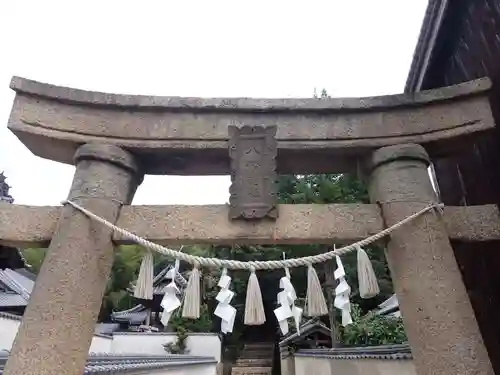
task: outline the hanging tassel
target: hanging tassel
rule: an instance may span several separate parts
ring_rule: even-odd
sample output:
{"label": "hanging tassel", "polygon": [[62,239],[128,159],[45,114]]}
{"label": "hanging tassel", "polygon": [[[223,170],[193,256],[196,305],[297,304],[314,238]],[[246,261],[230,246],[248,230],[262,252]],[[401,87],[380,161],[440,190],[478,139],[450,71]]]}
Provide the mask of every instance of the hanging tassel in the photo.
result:
{"label": "hanging tassel", "polygon": [[380,291],[377,279],[370,260],[367,254],[361,247],[357,247],[357,265],[358,275],[359,289],[360,297],[364,299],[372,298],[379,294]]}
{"label": "hanging tassel", "polygon": [[309,264],[308,269],[307,291],[306,300],[306,315],[312,317],[320,316],[328,314],[328,310],[327,305],[321,286],[318,276],[312,264]]}
{"label": "hanging tassel", "polygon": [[198,268],[198,264],[195,264],[193,269],[190,275],[184,296],[184,301],[182,313],[182,318],[197,319],[200,317],[200,272]]}
{"label": "hanging tassel", "polygon": [[138,277],[136,285],[134,291],[134,297],[140,299],[153,300],[153,287],[154,269],[153,254],[147,248],[142,260]]}
{"label": "hanging tassel", "polygon": [[245,325],[260,325],[264,324],[266,320],[262,298],[262,296],[257,276],[256,277],[255,269],[252,268],[248,283],[247,289],[244,322]]}

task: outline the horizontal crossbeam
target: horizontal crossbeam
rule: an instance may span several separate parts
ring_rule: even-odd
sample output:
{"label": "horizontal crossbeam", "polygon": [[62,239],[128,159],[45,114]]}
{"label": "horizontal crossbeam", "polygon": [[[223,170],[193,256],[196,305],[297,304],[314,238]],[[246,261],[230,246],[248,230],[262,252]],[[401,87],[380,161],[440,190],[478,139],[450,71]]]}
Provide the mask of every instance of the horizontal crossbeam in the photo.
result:
{"label": "horizontal crossbeam", "polygon": [[[124,206],[116,225],[161,245],[196,244],[338,244],[354,242],[379,232],[384,228],[379,206],[370,204],[340,204],[318,205],[279,205],[280,216],[277,221],[233,222],[228,220],[228,205],[190,206]],[[46,247],[50,241],[55,230],[62,207],[43,207],[25,206],[0,203],[0,244],[21,247]],[[445,207],[444,218],[451,240],[476,241],[500,240],[500,214],[496,205],[483,205],[485,206]],[[415,212],[423,208],[423,204],[414,204]],[[115,235],[115,241],[119,244],[127,243]],[[74,215],[82,215],[76,211]]]}
{"label": "horizontal crossbeam", "polygon": [[400,143],[416,143],[424,145],[432,158],[460,151],[471,144],[471,135],[479,134],[494,127],[488,96],[491,84],[486,78],[454,86],[416,93],[365,98],[331,99],[214,99],[121,95],[99,93],[54,86],[15,77],[10,85],[16,95],[8,126],[35,155],[55,161],[72,164],[75,151],[81,144],[91,142],[105,142],[129,149],[139,158],[147,174],[212,175],[229,175],[228,126],[277,126],[277,171],[282,174],[319,173],[335,173],[353,171],[367,154],[377,148]]}

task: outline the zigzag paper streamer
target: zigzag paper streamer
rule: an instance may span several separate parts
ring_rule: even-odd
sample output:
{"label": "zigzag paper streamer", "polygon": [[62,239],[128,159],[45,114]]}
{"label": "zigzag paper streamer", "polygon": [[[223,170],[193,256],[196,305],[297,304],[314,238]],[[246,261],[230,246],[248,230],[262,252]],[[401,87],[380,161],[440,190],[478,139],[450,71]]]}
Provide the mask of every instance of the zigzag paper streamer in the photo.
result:
{"label": "zigzag paper streamer", "polygon": [[338,283],[337,287],[335,289],[335,295],[334,306],[341,310],[342,316],[342,324],[344,327],[352,323],[351,311],[351,307],[349,298],[351,289],[345,279],[346,274],[341,260],[339,256],[336,256],[337,268],[334,272],[334,276]]}
{"label": "zigzag paper streamer", "polygon": [[227,270],[223,269],[221,277],[218,283],[218,285],[221,289],[215,299],[219,302],[213,314],[221,318],[221,332],[226,334],[232,332],[236,315],[236,309],[229,304],[234,296],[234,292],[232,292],[229,288],[231,281],[231,277],[227,275]]}
{"label": "zigzag paper streamer", "polygon": [[161,306],[162,306],[164,310],[161,317],[161,322],[166,328],[174,311],[181,306],[181,302],[178,296],[181,293],[175,282],[175,278],[180,266],[180,261],[176,259],[174,267],[167,272],[166,277],[171,279],[171,282],[165,286],[164,291],[164,296],[161,302]]}
{"label": "zigzag paper streamer", "polygon": [[278,293],[277,300],[280,307],[279,307],[273,311],[278,321],[280,329],[283,335],[286,335],[289,331],[288,319],[293,317],[297,331],[300,335],[299,328],[303,310],[294,304],[297,298],[295,290],[290,280],[290,274],[288,269],[285,269],[286,275],[280,279],[280,288],[284,289]]}

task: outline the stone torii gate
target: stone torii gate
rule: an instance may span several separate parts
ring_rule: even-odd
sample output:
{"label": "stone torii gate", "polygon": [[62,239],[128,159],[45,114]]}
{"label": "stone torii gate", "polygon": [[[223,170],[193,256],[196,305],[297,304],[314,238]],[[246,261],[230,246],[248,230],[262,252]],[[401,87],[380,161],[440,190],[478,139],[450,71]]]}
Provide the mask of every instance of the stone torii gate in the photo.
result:
{"label": "stone torii gate", "polygon": [[[431,159],[460,152],[478,137],[487,136],[494,126],[488,98],[491,83],[486,79],[416,94],[354,99],[213,99],[114,95],[53,86],[15,77],[10,86],[16,93],[8,127],[36,156],[77,166],[68,198],[120,227],[159,244],[220,243],[345,243],[359,240],[396,223],[437,200],[426,169]],[[50,246],[4,371],[4,375],[82,375],[113,256],[113,245],[125,242],[119,236],[70,207],[32,207],[0,203],[0,244],[11,246]],[[495,205],[467,207],[445,207],[443,216],[430,212],[392,233],[387,245],[388,260],[418,374],[494,374],[449,241],[485,241],[500,238],[500,213]],[[359,171],[369,178],[369,192],[373,204],[277,205],[274,182],[277,173],[333,173]],[[233,182],[230,205],[188,206],[129,206],[144,174],[210,175],[231,174]]]}

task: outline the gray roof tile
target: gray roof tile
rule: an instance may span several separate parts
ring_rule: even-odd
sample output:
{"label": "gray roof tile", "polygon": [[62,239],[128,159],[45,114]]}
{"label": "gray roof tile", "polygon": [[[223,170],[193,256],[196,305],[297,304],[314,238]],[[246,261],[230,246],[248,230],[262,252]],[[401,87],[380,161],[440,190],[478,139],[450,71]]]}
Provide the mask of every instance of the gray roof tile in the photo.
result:
{"label": "gray roof tile", "polygon": [[28,301],[18,294],[13,293],[9,292],[0,292],[0,307],[20,307],[27,306]]}
{"label": "gray roof tile", "polygon": [[17,270],[5,269],[0,271],[0,284],[5,291],[0,294],[0,307],[26,306],[34,286],[35,282]]}
{"label": "gray roof tile", "polygon": [[294,354],[300,357],[313,357],[339,359],[371,359],[394,360],[405,360],[412,359],[411,348],[406,344],[400,344],[396,345],[386,345],[382,346],[360,347],[342,348],[322,349],[306,349],[300,350]]}
{"label": "gray roof tile", "polygon": [[302,337],[306,336],[311,333],[319,331],[328,336],[331,334],[331,330],[322,323],[317,318],[313,318],[300,325],[300,329],[299,330],[300,334],[297,332],[287,334],[279,343],[279,346],[283,346],[288,345],[294,342],[298,339]]}
{"label": "gray roof tile", "polygon": [[[100,354],[90,354],[83,374],[90,374],[111,373],[115,374],[136,373],[141,373],[157,369],[167,369],[170,367],[189,366],[193,366],[205,364],[216,364],[216,360],[211,357],[199,357],[187,355],[166,355],[162,356],[132,355]],[[2,374],[8,356],[8,352],[0,352],[0,375]]]}

